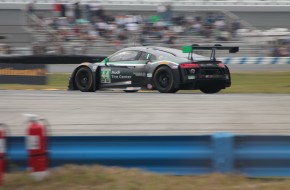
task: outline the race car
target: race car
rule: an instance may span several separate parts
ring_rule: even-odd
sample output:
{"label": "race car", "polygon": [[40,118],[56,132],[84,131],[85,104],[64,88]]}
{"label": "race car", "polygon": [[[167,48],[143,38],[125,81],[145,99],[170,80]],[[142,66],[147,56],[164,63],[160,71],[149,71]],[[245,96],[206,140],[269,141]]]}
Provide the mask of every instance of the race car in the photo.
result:
{"label": "race car", "polygon": [[[162,93],[174,93],[180,90],[199,90],[204,93],[216,93],[223,89],[231,86],[231,75],[228,67],[220,61],[216,60],[216,50],[229,50],[229,53],[235,53],[239,51],[239,47],[220,46],[219,44],[207,46],[202,46],[194,44],[190,46],[183,46],[182,50],[170,48],[151,46],[132,47],[123,49],[109,56],[100,62],[96,63],[83,63],[77,66],[72,73],[69,82],[68,90],[79,90],[83,92],[93,92],[98,90],[111,89],[118,89],[127,92],[136,92],[140,90],[157,90]],[[192,52],[196,50],[211,50],[210,57],[201,56]]]}

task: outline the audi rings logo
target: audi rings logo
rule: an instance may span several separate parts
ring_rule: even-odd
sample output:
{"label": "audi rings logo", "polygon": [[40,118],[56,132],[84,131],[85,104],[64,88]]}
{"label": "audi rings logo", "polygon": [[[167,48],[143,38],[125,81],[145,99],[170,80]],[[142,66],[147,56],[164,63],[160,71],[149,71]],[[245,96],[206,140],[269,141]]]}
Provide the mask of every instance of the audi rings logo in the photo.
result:
{"label": "audi rings logo", "polygon": [[190,69],[190,74],[195,74],[195,69]]}

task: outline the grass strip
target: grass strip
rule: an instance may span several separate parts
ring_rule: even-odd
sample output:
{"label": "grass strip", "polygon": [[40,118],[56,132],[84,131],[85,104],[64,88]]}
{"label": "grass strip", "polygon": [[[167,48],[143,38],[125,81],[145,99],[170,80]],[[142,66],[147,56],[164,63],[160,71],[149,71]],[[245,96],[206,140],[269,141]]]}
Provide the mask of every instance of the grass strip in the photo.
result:
{"label": "grass strip", "polygon": [[135,169],[125,169],[114,167],[92,166],[82,166],[69,165],[51,170],[50,176],[42,181],[34,181],[27,172],[18,172],[6,174],[4,184],[0,189],[7,190],[21,189],[22,190],[49,190],[53,189],[70,190],[121,190],[179,190],[183,189],[214,190],[242,190],[247,189],[260,190],[289,189],[290,183],[290,179],[258,179],[248,178],[241,175],[230,175],[214,174],[206,175],[186,176],[164,175],[160,175],[153,173],[146,172]]}

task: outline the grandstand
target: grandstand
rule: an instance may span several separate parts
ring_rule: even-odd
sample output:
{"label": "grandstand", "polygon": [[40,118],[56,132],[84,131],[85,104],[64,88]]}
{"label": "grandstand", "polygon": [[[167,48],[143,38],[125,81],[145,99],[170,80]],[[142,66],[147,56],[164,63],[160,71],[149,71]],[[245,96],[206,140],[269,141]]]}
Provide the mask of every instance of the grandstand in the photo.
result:
{"label": "grandstand", "polygon": [[[269,52],[269,43],[273,43],[277,40],[287,41],[290,33],[288,29],[290,25],[287,15],[290,7],[290,1],[282,0],[178,0],[114,0],[92,1],[79,1],[83,5],[89,2],[100,2],[108,15],[115,17],[122,15],[134,15],[139,14],[146,18],[156,14],[157,7],[162,4],[171,5],[174,17],[186,19],[189,17],[194,18],[200,17],[204,19],[209,12],[217,17],[223,18],[224,22],[230,25],[234,22],[239,21],[242,27],[237,30],[238,37],[230,37],[225,40],[217,40],[211,33],[210,37],[183,32],[179,32],[184,25],[178,26],[170,26],[169,29],[175,32],[172,38],[174,42],[167,43],[164,39],[148,35],[143,35],[141,30],[134,34],[134,38],[130,38],[116,45],[113,37],[108,35],[104,37],[98,37],[94,39],[85,39],[70,35],[64,39],[59,30],[55,30],[49,25],[42,23],[47,21],[51,22],[53,16],[52,7],[54,0],[36,0],[34,5],[36,10],[33,14],[28,15],[24,10],[30,0],[0,0],[0,36],[5,36],[0,42],[12,46],[13,53],[28,54],[35,53],[35,49],[40,49],[45,46],[45,50],[36,52],[45,53],[64,53],[71,54],[79,53],[107,55],[123,47],[135,45],[154,45],[176,47],[183,45],[195,43],[220,43],[232,45],[239,45],[242,51],[236,56],[267,56]],[[147,43],[141,44],[139,37]],[[262,14],[263,18],[255,16],[259,13]],[[29,19],[30,24],[28,24],[25,18]],[[69,3],[76,1],[65,1]],[[280,22],[274,21],[278,19]]]}

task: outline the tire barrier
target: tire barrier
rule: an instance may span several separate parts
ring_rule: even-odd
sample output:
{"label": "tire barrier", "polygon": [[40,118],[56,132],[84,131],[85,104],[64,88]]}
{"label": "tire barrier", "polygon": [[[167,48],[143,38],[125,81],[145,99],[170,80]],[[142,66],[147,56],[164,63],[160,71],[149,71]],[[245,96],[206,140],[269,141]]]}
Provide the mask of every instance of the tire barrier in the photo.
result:
{"label": "tire barrier", "polygon": [[[290,136],[235,135],[228,133],[218,133],[211,135],[195,135],[173,136],[54,136],[48,137],[49,165],[53,167],[69,164],[81,164],[79,165],[99,164],[107,166],[116,166],[130,168],[137,168],[159,173],[183,175],[205,174],[214,172],[227,173],[236,173],[256,177],[290,177]],[[10,162],[21,170],[26,169],[28,156],[25,147],[25,137],[8,137],[7,155]]]}

